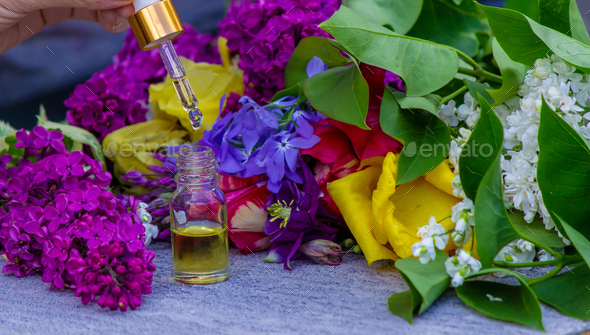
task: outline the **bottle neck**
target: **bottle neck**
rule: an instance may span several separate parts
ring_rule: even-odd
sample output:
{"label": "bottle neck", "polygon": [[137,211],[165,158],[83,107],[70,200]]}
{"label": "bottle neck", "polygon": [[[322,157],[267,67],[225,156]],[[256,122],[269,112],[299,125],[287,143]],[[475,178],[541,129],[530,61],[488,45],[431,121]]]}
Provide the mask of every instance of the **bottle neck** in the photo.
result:
{"label": "bottle neck", "polygon": [[204,188],[208,189],[216,187],[218,176],[216,169],[216,161],[213,151],[208,147],[195,146],[183,148],[178,155],[178,171],[175,178],[178,187]]}

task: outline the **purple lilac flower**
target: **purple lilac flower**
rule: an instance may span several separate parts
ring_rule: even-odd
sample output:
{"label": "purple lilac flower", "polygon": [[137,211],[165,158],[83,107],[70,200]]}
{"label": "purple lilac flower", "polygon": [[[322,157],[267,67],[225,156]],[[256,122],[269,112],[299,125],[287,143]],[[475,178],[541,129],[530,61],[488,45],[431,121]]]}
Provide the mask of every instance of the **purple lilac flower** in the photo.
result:
{"label": "purple lilac flower", "polygon": [[269,235],[274,243],[271,247],[265,261],[270,262],[284,262],[284,269],[292,269],[290,261],[301,256],[300,246],[311,241],[320,239],[333,241],[338,230],[339,217],[327,210],[320,202],[320,189],[311,171],[299,157],[303,172],[304,180],[301,190],[293,181],[283,181],[278,194],[271,193],[267,201],[266,206],[270,213],[264,227],[265,234]]}
{"label": "purple lilac flower", "polygon": [[[77,86],[74,91],[64,103],[69,108],[66,119],[71,124],[86,129],[92,133],[101,141],[111,132],[128,125],[146,121],[148,90],[150,85],[165,80],[166,70],[157,50],[142,52],[133,34],[129,30],[123,48],[114,58],[114,63],[104,70],[97,73],[85,83]],[[221,61],[217,48],[213,45],[214,37],[208,34],[200,34],[193,28],[185,25],[185,33],[173,41],[178,54],[196,62],[202,61],[218,65]]]}
{"label": "purple lilac flower", "polygon": [[[154,254],[144,249],[144,227],[134,211],[129,212],[124,202],[116,198],[105,187],[109,185],[112,178],[108,172],[104,172],[101,163],[80,152],[69,153],[59,144],[63,136],[59,131],[49,131],[36,127],[29,133],[23,130],[17,132],[17,147],[25,149],[25,153],[15,166],[7,168],[7,163],[13,159],[10,155],[0,157],[0,199],[7,204],[8,212],[0,208],[0,242],[4,249],[2,255],[7,261],[3,268],[3,273],[22,277],[34,274],[42,274],[42,281],[50,284],[51,289],[73,288],[84,304],[94,301],[97,296],[99,306],[125,310],[129,308],[134,309],[141,305],[141,295],[151,293],[152,274],[155,268],[152,262]],[[127,201],[133,209],[138,203],[131,197]]]}
{"label": "purple lilac flower", "polygon": [[228,40],[227,47],[241,57],[238,65],[244,72],[245,94],[258,102],[267,101],[278,91],[284,88],[283,76],[285,68],[290,56],[301,39],[310,36],[330,36],[325,32],[316,26],[329,18],[339,7],[341,0],[286,0],[254,1],[244,0],[232,2],[226,17],[220,24],[221,35]]}

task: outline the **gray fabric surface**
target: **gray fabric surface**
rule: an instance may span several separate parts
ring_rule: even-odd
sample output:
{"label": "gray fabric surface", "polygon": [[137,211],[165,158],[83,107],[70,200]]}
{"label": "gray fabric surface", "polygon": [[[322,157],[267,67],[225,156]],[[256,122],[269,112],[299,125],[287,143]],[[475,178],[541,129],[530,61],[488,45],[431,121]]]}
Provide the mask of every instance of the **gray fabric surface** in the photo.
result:
{"label": "gray fabric surface", "polygon": [[[389,313],[386,302],[391,294],[407,289],[403,280],[393,266],[393,262],[380,262],[369,268],[364,258],[358,255],[346,255],[340,266],[334,267],[316,265],[304,260],[294,262],[294,271],[283,270],[282,265],[263,263],[264,253],[241,255],[234,248],[230,252],[231,276],[228,282],[206,286],[186,286],[171,281],[171,250],[168,244],[160,242],[150,247],[156,254],[156,267],[152,294],[144,297],[143,304],[138,310],[125,312],[101,310],[94,302],[84,307],[73,292],[51,292],[39,276],[18,279],[12,276],[0,275],[0,334],[208,334],[420,334],[542,334],[537,331],[514,324],[497,321],[486,317],[470,309],[457,298],[453,290],[447,290],[439,300],[423,314],[415,319],[415,326],[410,325],[404,320]],[[543,305],[544,325],[548,334],[571,335],[590,328],[590,323],[567,317],[551,308]]]}

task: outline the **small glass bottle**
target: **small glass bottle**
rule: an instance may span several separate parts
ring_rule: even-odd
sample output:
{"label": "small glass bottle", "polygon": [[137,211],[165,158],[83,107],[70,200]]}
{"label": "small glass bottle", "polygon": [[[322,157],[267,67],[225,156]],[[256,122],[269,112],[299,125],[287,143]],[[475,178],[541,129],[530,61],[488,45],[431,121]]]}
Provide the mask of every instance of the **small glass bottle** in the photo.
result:
{"label": "small glass bottle", "polygon": [[209,147],[185,147],[178,154],[178,170],[176,177],[177,188],[170,198],[171,220],[171,228],[174,278],[177,282],[188,284],[208,284],[221,282],[227,280],[229,276],[228,234],[226,197],[219,188],[217,184],[218,175],[216,171],[216,163],[213,151]]}

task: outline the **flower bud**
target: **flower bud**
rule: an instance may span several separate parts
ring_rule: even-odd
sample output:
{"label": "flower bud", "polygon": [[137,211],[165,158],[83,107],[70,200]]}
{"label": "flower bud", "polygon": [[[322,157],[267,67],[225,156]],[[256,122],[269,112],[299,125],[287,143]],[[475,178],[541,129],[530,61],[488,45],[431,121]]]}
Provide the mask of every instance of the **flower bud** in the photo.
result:
{"label": "flower bud", "polygon": [[351,248],[355,245],[355,241],[351,238],[349,238],[340,243],[341,247],[347,248],[347,249]]}
{"label": "flower bud", "polygon": [[340,253],[342,249],[339,245],[331,241],[318,239],[301,245],[298,250],[304,254],[311,260],[317,263],[322,264],[333,265],[337,265],[341,262],[341,257]]}

